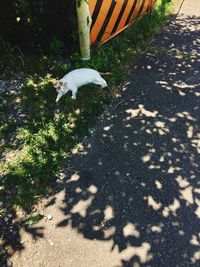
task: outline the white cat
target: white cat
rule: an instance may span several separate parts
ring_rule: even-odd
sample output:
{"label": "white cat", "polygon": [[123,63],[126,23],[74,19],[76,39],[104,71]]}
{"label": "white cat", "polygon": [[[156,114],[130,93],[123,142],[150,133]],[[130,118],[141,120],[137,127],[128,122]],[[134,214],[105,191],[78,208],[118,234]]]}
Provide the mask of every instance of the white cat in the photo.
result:
{"label": "white cat", "polygon": [[77,69],[70,72],[63,77],[63,78],[56,82],[55,87],[58,93],[56,100],[56,102],[58,102],[62,96],[66,94],[69,90],[72,91],[72,98],[76,100],[76,95],[79,87],[91,83],[98,85],[99,85],[103,88],[107,86],[107,84],[105,80],[100,76],[100,73],[95,70],[87,68],[80,68],[82,69]]}

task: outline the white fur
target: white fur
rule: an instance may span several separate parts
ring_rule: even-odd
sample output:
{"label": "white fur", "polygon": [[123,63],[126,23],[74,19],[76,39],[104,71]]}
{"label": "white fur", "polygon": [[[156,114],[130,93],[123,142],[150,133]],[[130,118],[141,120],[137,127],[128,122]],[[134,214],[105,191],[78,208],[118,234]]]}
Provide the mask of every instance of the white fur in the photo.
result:
{"label": "white fur", "polygon": [[72,90],[72,98],[76,100],[76,95],[79,87],[91,83],[98,85],[99,85],[103,88],[107,86],[107,84],[105,80],[101,77],[99,73],[95,70],[87,68],[80,68],[82,69],[77,69],[70,72],[57,82],[55,86],[57,90],[58,94],[56,100],[56,102],[58,102],[60,98],[70,90],[71,92]]}

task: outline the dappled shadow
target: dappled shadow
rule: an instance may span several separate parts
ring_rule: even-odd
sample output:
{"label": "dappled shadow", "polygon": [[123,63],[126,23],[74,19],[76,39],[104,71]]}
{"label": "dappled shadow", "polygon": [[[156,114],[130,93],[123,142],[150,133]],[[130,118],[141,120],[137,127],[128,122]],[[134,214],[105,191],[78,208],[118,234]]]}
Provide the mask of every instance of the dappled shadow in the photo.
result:
{"label": "dappled shadow", "polygon": [[147,54],[141,58],[131,73],[129,82],[124,85],[116,101],[108,108],[89,139],[84,142],[85,150],[71,162],[70,168],[66,169],[67,176],[63,212],[67,217],[57,224],[58,228],[70,225],[86,238],[94,240],[112,240],[113,244],[111,250],[118,248],[122,266],[199,266],[200,254],[200,196],[199,166],[200,158],[200,110],[200,46],[199,17],[189,17],[169,22],[158,36]]}
{"label": "dappled shadow", "polygon": [[[1,236],[0,242],[1,240],[0,247],[0,263],[2,264],[6,262],[6,257],[7,255],[11,255],[16,251],[20,251],[24,249],[25,248],[24,243],[21,239],[21,235],[22,233],[26,233],[32,237],[34,243],[35,242],[39,239],[43,237],[43,232],[44,228],[31,225],[30,222],[30,217],[26,219],[20,220],[20,217],[23,216],[22,212],[17,212],[13,210],[5,217],[0,219],[0,238]],[[37,221],[42,220],[42,216],[37,219]],[[6,252],[3,247],[5,244],[6,248]],[[32,218],[34,218],[33,215]],[[7,264],[9,263],[8,261]],[[6,266],[8,265],[3,265]]]}
{"label": "dappled shadow", "polygon": [[[199,197],[200,187],[198,180],[199,174],[199,152],[200,147],[199,124],[199,98],[200,94],[199,67],[200,62],[199,35],[198,27],[200,19],[195,17],[182,20],[178,18],[177,23],[172,20],[158,36],[145,56],[140,59],[132,72],[128,83],[124,84],[115,102],[106,109],[105,113],[94,129],[91,138],[83,142],[85,150],[78,155],[64,171],[67,175],[65,190],[65,197],[62,210],[66,218],[58,223],[57,227],[65,227],[70,224],[78,233],[91,240],[111,240],[113,244],[111,251],[118,249],[121,261],[120,266],[130,266],[134,264],[142,266],[181,266],[198,265],[200,241],[199,231],[200,201]],[[3,237],[15,252],[24,248],[19,231],[23,224],[19,225],[15,220],[17,216],[13,211],[12,217],[8,220],[13,221],[14,231],[1,227]],[[24,227],[30,234],[33,227],[33,239],[43,237],[43,229],[29,226],[25,222]],[[61,146],[65,139],[62,135],[62,128],[57,125]],[[54,205],[56,200],[54,197],[46,206]],[[57,187],[57,192],[63,190],[63,182]],[[50,148],[54,147],[48,139],[47,143]],[[80,121],[84,118],[77,116]]]}

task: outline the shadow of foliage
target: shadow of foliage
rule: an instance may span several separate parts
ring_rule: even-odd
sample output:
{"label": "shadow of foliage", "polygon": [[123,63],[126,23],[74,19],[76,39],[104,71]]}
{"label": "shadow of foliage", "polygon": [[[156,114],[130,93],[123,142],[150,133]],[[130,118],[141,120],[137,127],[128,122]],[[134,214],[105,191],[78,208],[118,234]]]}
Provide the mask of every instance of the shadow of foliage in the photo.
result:
{"label": "shadow of foliage", "polygon": [[[85,150],[71,162],[74,172],[65,171],[68,176],[65,201],[66,205],[63,211],[67,218],[59,223],[57,227],[66,227],[70,222],[75,229],[87,239],[113,240],[112,251],[116,246],[122,254],[121,266],[131,266],[135,263],[145,267],[149,264],[156,266],[184,266],[197,265],[198,255],[196,243],[199,247],[199,184],[198,180],[199,172],[199,48],[197,41],[199,34],[198,26],[199,22],[199,17],[187,17],[176,22],[172,20],[158,36],[145,56],[140,59],[130,75],[129,80],[122,88],[121,95],[105,112],[95,131],[85,146]],[[52,122],[55,110],[55,104],[50,105],[50,110],[47,102],[41,107],[42,113],[38,109],[39,105],[27,114],[28,122],[25,128],[33,138],[28,140],[37,146],[30,151],[35,164],[22,165],[29,171],[38,175],[37,170],[45,171],[38,179],[41,189],[40,195],[45,193],[48,188],[48,182],[41,179],[46,173],[48,178],[57,176],[58,172],[48,172],[47,166],[51,171],[74,145],[77,140],[86,133],[84,129],[93,122],[94,114],[99,114],[104,102],[98,103],[97,97],[92,98],[89,87],[78,104],[73,105],[71,100],[62,100],[60,114],[64,113],[70,115],[67,119],[59,115],[59,120]],[[22,199],[18,201],[25,209],[33,203],[33,199],[24,203],[23,198],[28,199],[28,186],[38,191],[37,178],[35,188],[31,183],[31,178],[24,184],[23,178],[28,177],[26,172],[23,177],[14,171],[7,180],[9,190],[15,194],[15,189],[17,177],[22,177],[24,191],[19,192]],[[14,235],[10,236],[2,219],[1,233],[7,245],[11,246],[14,251],[23,249],[20,238],[19,230],[21,225],[13,223]],[[42,237],[42,230],[29,226],[28,231],[36,237]],[[42,132],[42,144],[37,134],[44,124],[48,127]],[[51,131],[58,133],[56,142],[53,136],[45,135],[45,131]],[[40,99],[44,99],[40,90],[39,100],[34,99],[33,103],[39,103]],[[78,127],[69,129],[69,124],[73,126],[74,120],[78,123]],[[50,162],[43,161],[37,155],[44,155]],[[16,219],[16,213],[12,210],[12,220]],[[68,138],[68,128],[72,137]],[[74,175],[78,175],[78,179],[73,179]],[[28,108],[33,108],[27,101]],[[87,95],[88,103],[84,102]],[[63,190],[60,186],[56,191]],[[73,114],[68,114],[71,109]],[[48,205],[53,205],[54,200]]]}
{"label": "shadow of foliage", "polygon": [[200,241],[199,227],[200,193],[199,171],[200,137],[199,133],[200,119],[200,82],[199,78],[200,60],[200,49],[198,41],[200,17],[181,17],[174,21],[170,21],[158,35],[148,52],[138,61],[130,75],[129,82],[124,84],[119,98],[106,110],[102,120],[98,123],[94,133],[85,144],[85,151],[75,158],[71,163],[72,173],[67,168],[68,177],[65,190],[65,206],[62,210],[67,217],[56,226],[65,227],[70,225],[86,238],[93,240],[112,240],[113,244],[112,250],[117,247],[121,256],[121,266],[198,266]]}

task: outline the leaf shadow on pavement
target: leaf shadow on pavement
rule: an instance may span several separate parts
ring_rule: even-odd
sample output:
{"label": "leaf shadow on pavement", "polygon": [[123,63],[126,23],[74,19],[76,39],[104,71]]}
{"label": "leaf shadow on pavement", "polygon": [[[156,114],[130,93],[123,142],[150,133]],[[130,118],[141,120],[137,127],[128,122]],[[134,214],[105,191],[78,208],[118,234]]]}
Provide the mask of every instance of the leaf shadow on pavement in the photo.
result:
{"label": "leaf shadow on pavement", "polygon": [[[97,124],[91,137],[84,142],[85,150],[72,160],[69,167],[64,171],[67,175],[63,213],[67,217],[58,223],[57,227],[66,227],[70,225],[86,238],[92,240],[111,240],[113,244],[111,250],[118,249],[121,262],[119,266],[198,266],[200,245],[199,221],[200,215],[200,183],[199,179],[200,129],[200,74],[200,56],[199,31],[200,17],[188,17],[181,19],[171,20],[156,37],[154,42],[146,54],[140,58],[129,75],[129,81],[123,84],[118,98],[106,109],[104,114]],[[43,229],[31,226],[24,225],[14,221],[11,229],[4,229],[4,222],[0,221],[6,243],[12,248],[13,252],[25,249],[25,245],[21,241],[20,227],[30,233],[34,239],[43,238]],[[13,220],[17,217],[14,212],[9,220]],[[62,186],[53,194],[64,189]],[[54,205],[55,199],[48,204]]]}
{"label": "leaf shadow on pavement", "polygon": [[79,154],[71,163],[71,168],[75,170],[70,172],[67,168],[68,177],[66,181],[65,195],[63,212],[67,217],[56,226],[59,227],[66,227],[70,225],[86,238],[93,240],[112,240],[113,244],[112,250],[118,248],[121,259],[121,266],[198,266],[200,243],[200,196],[200,165],[200,109],[200,49],[199,40],[200,30],[198,26],[200,22],[200,17],[187,17],[170,21],[156,38],[150,49],[136,64],[131,72],[129,81],[122,86],[121,95],[111,106],[107,108],[103,117],[98,123],[93,134],[85,144],[85,151]]}

